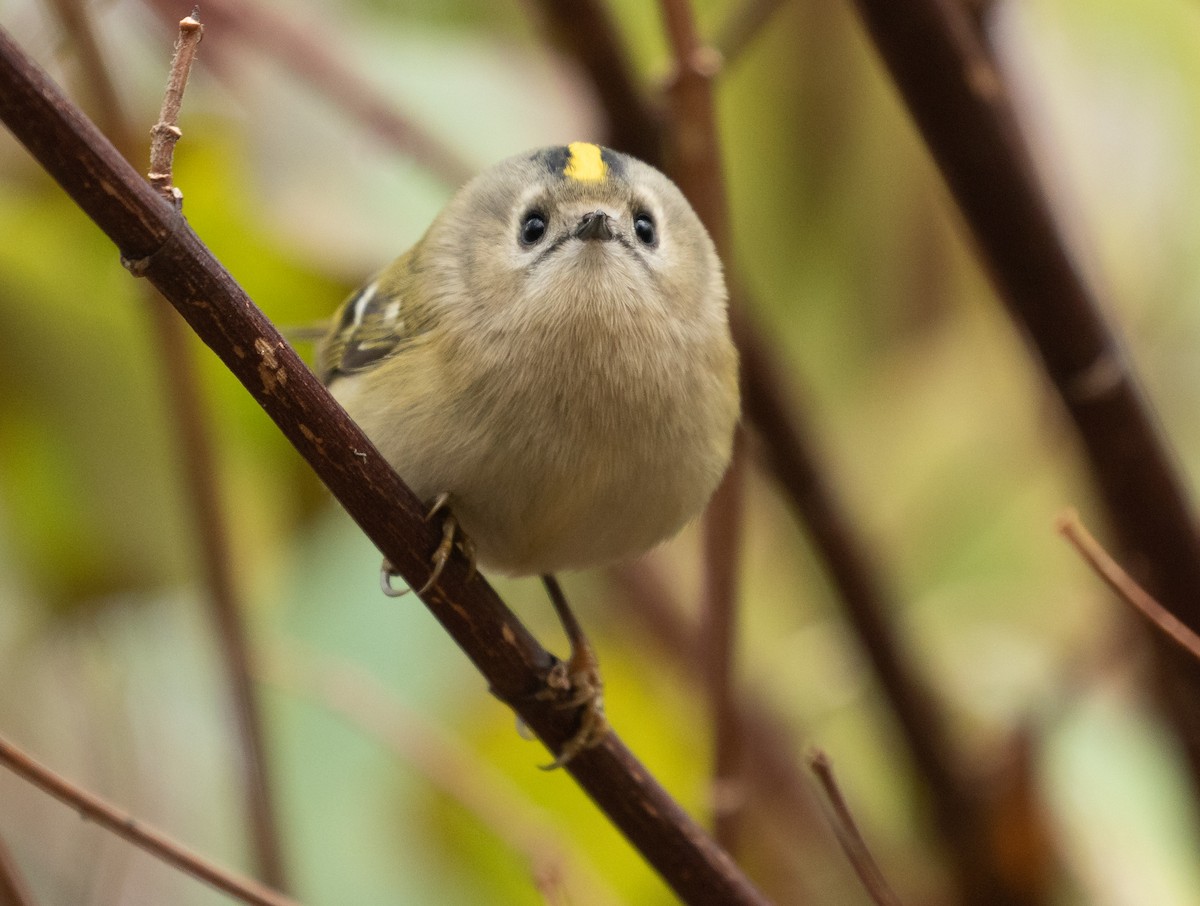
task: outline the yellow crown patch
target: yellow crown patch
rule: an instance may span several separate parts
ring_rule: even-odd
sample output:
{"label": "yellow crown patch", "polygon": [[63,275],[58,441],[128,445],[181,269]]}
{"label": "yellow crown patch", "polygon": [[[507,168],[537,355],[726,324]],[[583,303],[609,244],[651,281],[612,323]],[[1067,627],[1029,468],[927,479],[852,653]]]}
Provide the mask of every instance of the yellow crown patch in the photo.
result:
{"label": "yellow crown patch", "polygon": [[598,145],[584,142],[574,142],[568,145],[569,158],[563,173],[565,177],[582,182],[602,182],[608,177],[608,167],[602,158],[601,149]]}

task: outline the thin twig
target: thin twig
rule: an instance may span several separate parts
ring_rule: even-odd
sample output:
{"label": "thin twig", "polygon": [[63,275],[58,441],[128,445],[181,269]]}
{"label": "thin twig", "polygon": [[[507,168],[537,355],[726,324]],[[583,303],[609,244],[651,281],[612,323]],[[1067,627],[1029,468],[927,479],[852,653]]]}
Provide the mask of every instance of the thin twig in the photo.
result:
{"label": "thin twig", "polygon": [[[856,0],[860,13],[962,212],[1009,314],[1029,339],[1075,425],[1123,558],[1146,565],[1143,582],[1164,606],[1193,629],[1200,627],[1200,534],[1190,496],[1167,441],[1093,289],[1084,280],[1057,225],[1020,132],[1017,117],[999,73],[964,5],[946,0]],[[1200,789],[1200,664],[1164,643],[1160,646],[1161,688],[1166,707],[1188,755],[1194,784]]]}
{"label": "thin twig", "polygon": [[1059,516],[1055,527],[1072,545],[1098,576],[1123,600],[1135,609],[1192,657],[1200,660],[1200,637],[1140,586],[1111,556],[1081,522],[1077,511],[1070,509]]}
{"label": "thin twig", "polygon": [[[327,100],[337,112],[361,123],[379,140],[396,149],[452,187],[469,180],[474,170],[454,148],[438,138],[399,107],[396,101],[375,87],[330,49],[333,42],[328,28],[313,28],[295,15],[278,11],[254,0],[203,0],[205,22],[217,33],[242,43],[255,59],[268,58],[283,70]],[[212,66],[214,59],[230,68],[237,62],[226,41],[206,50],[207,65]],[[173,23],[177,14],[176,0],[144,0],[164,21]]]}
{"label": "thin twig", "polygon": [[173,185],[173,153],[175,145],[182,135],[178,122],[183,96],[194,59],[203,34],[203,27],[198,20],[199,10],[197,6],[190,15],[179,22],[179,32],[158,122],[151,129],[151,144],[148,177],[152,185],[166,198],[177,205],[183,196]]}
{"label": "thin twig", "polygon": [[[162,384],[174,433],[198,547],[209,610],[228,679],[230,702],[240,747],[241,775],[250,839],[260,877],[274,889],[288,890],[270,778],[260,706],[250,679],[249,650],[237,589],[206,414],[186,326],[150,284],[142,283],[163,376]],[[93,25],[83,0],[53,0],[67,34],[78,48],[86,87],[96,96],[105,130],[128,161],[144,147],[123,108],[95,36]],[[168,84],[177,86],[177,96],[172,105],[176,124],[187,73],[173,71],[191,60],[177,52]],[[195,14],[181,21],[177,47],[195,38]],[[173,144],[167,147],[165,170],[170,173]],[[176,196],[168,186],[163,193],[174,204]]]}
{"label": "thin twig", "polygon": [[0,906],[36,906],[36,901],[23,875],[18,868],[4,840],[0,837]]}
{"label": "thin twig", "polygon": [[[0,28],[0,119],[116,244],[128,268],[152,281],[249,391],[410,586],[421,587],[430,575],[429,552],[437,546],[440,529],[426,520],[422,504],[179,215],[141,179],[34,62]],[[722,849],[686,814],[613,732],[599,745],[580,753],[565,767],[686,903],[763,904],[765,900]],[[506,607],[489,584],[456,558],[422,600],[483,674],[491,687],[555,753],[576,732],[576,715],[536,697],[552,658]]]}
{"label": "thin twig", "polygon": [[395,695],[357,665],[340,660],[306,646],[278,645],[257,667],[257,678],[290,694],[316,703],[379,743],[417,771],[432,786],[462,806],[504,844],[527,860],[533,877],[555,880],[557,887],[587,892],[587,902],[618,903],[618,898],[595,867],[579,854],[568,853],[565,840],[569,837],[505,775],[437,725],[397,701]]}
{"label": "thin twig", "polygon": [[744,517],[746,458],[742,432],[739,428],[730,467],[707,508],[703,523],[704,584],[702,591],[703,630],[701,643],[714,745],[712,790],[714,837],[728,851],[734,852],[746,799],[743,736],[737,698],[734,692],[734,671],[738,601],[737,589],[740,569]]}
{"label": "thin twig", "polygon": [[833,828],[837,838],[867,892],[878,906],[901,906],[900,901],[891,889],[865,842],[849,807],[835,779],[829,758],[823,750],[815,749],[808,756],[808,764],[821,786],[832,810]]}
{"label": "thin twig", "polygon": [[77,786],[36,761],[31,756],[0,737],[0,764],[53,797],[75,809],[81,817],[99,825],[166,863],[244,902],[261,906],[295,906],[296,902],[250,879],[241,877],[215,864],[184,846],[153,827],[116,808],[94,794]]}

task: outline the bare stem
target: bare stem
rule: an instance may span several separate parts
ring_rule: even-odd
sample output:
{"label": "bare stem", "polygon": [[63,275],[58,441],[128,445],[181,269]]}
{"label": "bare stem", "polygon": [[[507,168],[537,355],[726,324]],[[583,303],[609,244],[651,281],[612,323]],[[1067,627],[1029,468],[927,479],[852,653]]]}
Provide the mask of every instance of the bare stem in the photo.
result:
{"label": "bare stem", "polygon": [[249,827],[249,837],[260,876],[274,888],[285,890],[289,887],[276,806],[273,796],[267,742],[260,698],[251,678],[253,654],[247,632],[244,604],[235,579],[226,517],[216,481],[217,472],[204,405],[196,379],[194,356],[186,326],[155,291],[149,309],[158,340],[165,388],[171,410],[177,414],[175,432],[200,561],[207,607],[223,663],[234,727],[241,786]]}
{"label": "bare stem", "polygon": [[815,749],[808,756],[809,767],[819,782],[831,807],[834,831],[837,838],[867,892],[878,906],[901,906],[900,901],[891,889],[865,842],[849,807],[835,779],[831,763],[824,750]]}
{"label": "bare stem", "polygon": [[164,197],[176,204],[181,200],[181,193],[173,185],[173,154],[175,145],[182,135],[178,122],[184,92],[199,43],[203,35],[203,27],[198,20],[199,10],[197,6],[190,15],[179,22],[179,32],[158,122],[150,129],[152,137],[148,178]]}
{"label": "bare stem", "polygon": [[1200,660],[1200,637],[1140,586],[1111,556],[1081,522],[1077,512],[1071,509],[1060,515],[1056,522],[1056,528],[1064,536],[1099,577],[1123,600],[1141,614],[1192,657]]}
{"label": "bare stem", "polygon": [[[220,64],[232,80],[237,75],[229,72],[236,60],[229,48],[240,42],[257,58],[269,59],[283,71],[331,103],[338,113],[362,123],[368,132],[387,145],[393,147],[448,184],[456,187],[473,174],[473,169],[456,150],[422,127],[416,120],[398,108],[394,100],[378,90],[329,48],[336,43],[327,28],[314,28],[290,10],[250,0],[204,0],[204,16],[210,27],[231,39],[206,50],[205,65]],[[163,20],[174,21],[175,0],[145,0]]]}
{"label": "bare stem", "polygon": [[164,862],[243,902],[260,906],[296,906],[294,901],[250,879],[241,877],[213,863],[159,831],[111,805],[99,797],[79,787],[37,762],[33,758],[0,737],[0,763],[28,782],[76,810],[81,817],[97,824]]}

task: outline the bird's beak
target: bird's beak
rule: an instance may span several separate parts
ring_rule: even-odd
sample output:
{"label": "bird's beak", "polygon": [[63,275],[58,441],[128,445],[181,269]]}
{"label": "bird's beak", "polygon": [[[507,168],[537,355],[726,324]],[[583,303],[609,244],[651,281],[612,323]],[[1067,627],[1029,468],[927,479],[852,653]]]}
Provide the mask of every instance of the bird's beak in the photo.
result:
{"label": "bird's beak", "polygon": [[585,241],[592,240],[608,241],[614,238],[615,234],[612,227],[612,219],[605,211],[597,210],[583,215],[575,229],[573,235],[577,238]]}

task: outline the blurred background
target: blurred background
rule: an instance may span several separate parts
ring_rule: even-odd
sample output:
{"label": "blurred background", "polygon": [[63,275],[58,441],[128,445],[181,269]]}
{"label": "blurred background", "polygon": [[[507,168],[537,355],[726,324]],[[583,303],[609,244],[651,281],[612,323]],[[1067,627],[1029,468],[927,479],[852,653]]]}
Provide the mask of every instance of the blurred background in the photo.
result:
{"label": "blurred background", "polygon": [[[120,266],[116,250],[5,132],[0,141],[0,734],[67,775],[223,863],[254,873],[237,726],[184,466],[172,372],[194,370],[228,552],[227,573],[248,633],[283,867],[293,892],[308,903],[668,904],[674,897],[564,774],[536,770],[546,759],[419,602],[379,594],[379,556],[248,395],[197,340],[166,344],[161,306]],[[973,785],[1005,778],[999,798],[1021,817],[996,824],[997,846],[1050,904],[1200,904],[1200,839],[1192,780],[1148,690],[1145,635],[1053,531],[1054,516],[1070,504],[1098,523],[1072,431],[977,263],[962,224],[848,0],[786,0],[741,43],[739,0],[697,0],[703,35],[730,50],[717,90],[736,268],[783,364],[789,397],[812,425],[819,457],[895,604],[888,618],[947,722],[954,758]],[[535,4],[511,0],[280,2],[214,3],[183,109],[175,175],[190,223],[269,317],[287,327],[325,318],[352,287],[415,241],[462,178],[516,151],[609,134],[594,87],[575,61],[548,42]],[[1200,468],[1200,6],[1193,0],[999,0],[978,5],[1066,235],[1119,330],[1190,481]],[[737,690],[769,717],[778,753],[802,780],[807,749],[825,750],[882,869],[906,903],[957,903],[920,778],[822,564],[768,475],[749,470],[735,664]],[[604,662],[609,715],[625,741],[693,814],[707,822],[714,809],[709,717],[686,646],[653,629],[630,594],[632,574],[567,576],[568,591]],[[0,0],[0,22],[128,151],[143,172],[178,21],[189,5],[132,0]],[[132,849],[0,770],[0,837],[42,904],[209,904],[226,899]],[[816,790],[774,808],[753,776],[720,801],[739,815],[734,854],[778,903],[859,904],[869,901],[829,834]],[[403,153],[330,91],[324,54],[445,149],[428,157]],[[656,5],[614,0],[609,7],[641,86],[652,98],[671,71]],[[698,624],[701,542],[694,527],[639,565],[663,583],[687,632]],[[497,581],[501,594],[550,649],[566,649],[539,582]],[[117,114],[88,63],[88,32],[114,86]],[[296,56],[297,35],[322,52]]]}

